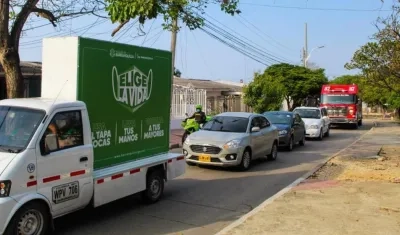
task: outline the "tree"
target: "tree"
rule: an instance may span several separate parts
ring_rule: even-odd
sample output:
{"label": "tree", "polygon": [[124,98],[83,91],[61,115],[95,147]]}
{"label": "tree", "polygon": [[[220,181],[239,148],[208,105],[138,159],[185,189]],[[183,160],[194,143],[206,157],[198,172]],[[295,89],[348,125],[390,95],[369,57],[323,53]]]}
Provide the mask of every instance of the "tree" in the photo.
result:
{"label": "tree", "polygon": [[350,63],[348,63],[344,66],[348,69],[360,69],[366,81],[384,90],[396,92],[400,92],[400,42],[391,41],[393,42],[381,41],[380,43],[376,42],[369,42],[356,51]]}
{"label": "tree", "polygon": [[45,0],[31,0],[0,0],[0,63],[4,71],[6,79],[7,95],[8,98],[23,97],[23,79],[20,66],[19,47],[19,43],[22,31],[30,15],[34,13],[39,17],[46,19],[55,27],[56,27],[59,20],[64,17],[69,17],[87,14],[94,14],[101,9],[99,6],[103,5],[96,0],[82,0],[78,1],[72,0],[59,1]]}
{"label": "tree", "polygon": [[181,19],[185,25],[189,27],[191,30],[199,28],[204,25],[204,18],[200,15],[205,13],[205,10],[209,4],[220,4],[221,10],[226,13],[232,15],[241,13],[238,7],[239,0],[158,0],[137,0],[133,1],[119,0],[107,0],[108,4],[106,8],[111,19],[112,23],[119,23],[119,25],[112,33],[112,37],[125,25],[132,19],[138,18],[139,24],[144,24],[147,20],[154,19],[160,16],[164,19],[163,28],[170,31],[176,31],[180,28],[175,28],[174,21],[180,19]]}
{"label": "tree", "polygon": [[328,82],[331,84],[349,84],[349,85],[354,83],[355,84],[360,85],[359,83],[361,82],[362,76],[360,75],[341,75],[343,76],[336,77]]}
{"label": "tree", "polygon": [[259,113],[267,111],[278,110],[281,108],[283,100],[283,88],[281,84],[276,80],[272,77],[268,75],[257,73],[254,74],[254,80],[244,87],[243,91],[244,93],[244,103],[249,106],[252,107],[255,112]]}
{"label": "tree", "polygon": [[348,69],[360,69],[363,76],[364,90],[363,99],[375,104],[383,105],[391,107],[397,110],[397,114],[400,115],[399,95],[400,93],[400,23],[399,19],[400,13],[400,8],[398,4],[394,4],[392,14],[385,18],[378,18],[376,25],[378,32],[373,35],[373,41],[366,44],[354,53],[352,60],[344,66]]}
{"label": "tree", "polygon": [[305,97],[309,95],[314,96],[318,96],[320,93],[322,85],[328,82],[328,80],[324,73],[324,69],[311,70],[302,66],[292,65],[284,63],[273,65],[267,68],[264,73],[273,77],[279,81],[282,84],[283,88],[284,99],[286,102],[289,110],[291,110],[298,106],[300,106]]}
{"label": "tree", "polygon": [[245,89],[245,103],[250,106],[256,109],[275,110],[280,109],[283,101],[287,103],[289,110],[293,110],[295,107],[300,106],[305,97],[309,95],[316,96],[320,94],[321,88],[322,85],[328,82],[328,80],[324,73],[324,69],[311,70],[307,68],[300,66],[282,63],[270,66],[261,74],[256,73],[254,79]]}
{"label": "tree", "polygon": [[400,13],[400,7],[396,4],[392,7],[393,11],[387,18],[378,18],[376,24],[375,24],[378,31],[372,37],[373,41],[366,44],[354,53],[352,60],[344,66],[348,69],[360,69],[367,81],[386,90],[400,93],[400,23],[399,19]]}
{"label": "tree", "polygon": [[174,76],[179,77],[181,77],[181,71],[180,70],[175,68],[174,71]]}

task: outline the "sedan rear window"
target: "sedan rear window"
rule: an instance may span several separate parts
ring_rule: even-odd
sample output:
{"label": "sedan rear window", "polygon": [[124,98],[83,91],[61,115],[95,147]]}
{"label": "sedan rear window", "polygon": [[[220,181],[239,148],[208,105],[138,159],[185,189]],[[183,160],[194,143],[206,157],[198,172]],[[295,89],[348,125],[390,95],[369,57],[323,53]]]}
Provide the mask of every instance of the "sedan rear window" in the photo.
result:
{"label": "sedan rear window", "polygon": [[241,117],[225,116],[216,116],[211,120],[206,123],[203,127],[202,130],[213,131],[230,132],[241,133],[245,133],[247,130],[249,120],[250,119]]}
{"label": "sedan rear window", "polygon": [[294,112],[299,114],[301,118],[320,119],[321,118],[321,114],[319,109],[296,109],[292,112]]}

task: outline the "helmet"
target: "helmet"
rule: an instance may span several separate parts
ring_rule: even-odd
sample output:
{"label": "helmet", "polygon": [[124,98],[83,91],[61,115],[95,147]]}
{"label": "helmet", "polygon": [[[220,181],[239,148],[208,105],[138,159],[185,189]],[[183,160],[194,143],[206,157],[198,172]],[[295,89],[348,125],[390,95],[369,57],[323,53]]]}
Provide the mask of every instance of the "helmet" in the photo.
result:
{"label": "helmet", "polygon": [[196,105],[195,109],[196,107],[196,111],[197,109],[202,110],[202,106],[203,105],[200,104]]}

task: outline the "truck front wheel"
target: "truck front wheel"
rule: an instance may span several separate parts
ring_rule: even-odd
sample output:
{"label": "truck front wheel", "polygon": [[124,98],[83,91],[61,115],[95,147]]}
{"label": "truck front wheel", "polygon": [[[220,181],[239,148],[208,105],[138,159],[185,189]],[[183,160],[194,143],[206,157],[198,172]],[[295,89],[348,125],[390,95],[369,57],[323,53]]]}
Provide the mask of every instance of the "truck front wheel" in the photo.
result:
{"label": "truck front wheel", "polygon": [[4,235],[27,234],[38,235],[42,235],[46,234],[49,228],[50,216],[48,211],[46,207],[41,203],[35,202],[31,202],[21,207],[13,217],[8,226],[4,234]]}
{"label": "truck front wheel", "polygon": [[164,189],[164,183],[163,172],[160,170],[154,170],[148,174],[146,182],[146,190],[142,192],[142,197],[146,203],[150,203],[149,204],[157,202],[162,197]]}

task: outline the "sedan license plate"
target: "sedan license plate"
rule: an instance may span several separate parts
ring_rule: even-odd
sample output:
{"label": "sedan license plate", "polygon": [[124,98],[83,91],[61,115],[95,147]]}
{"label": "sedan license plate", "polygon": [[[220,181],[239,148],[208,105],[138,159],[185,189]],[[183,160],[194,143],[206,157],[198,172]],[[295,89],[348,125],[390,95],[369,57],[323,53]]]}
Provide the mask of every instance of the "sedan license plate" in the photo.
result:
{"label": "sedan license plate", "polygon": [[64,202],[70,200],[75,199],[79,197],[79,182],[77,181],[73,182],[72,182],[65,184],[56,186],[52,188],[52,201],[56,204]]}
{"label": "sedan license plate", "polygon": [[200,155],[199,157],[199,161],[202,162],[211,162],[211,156],[207,155]]}

